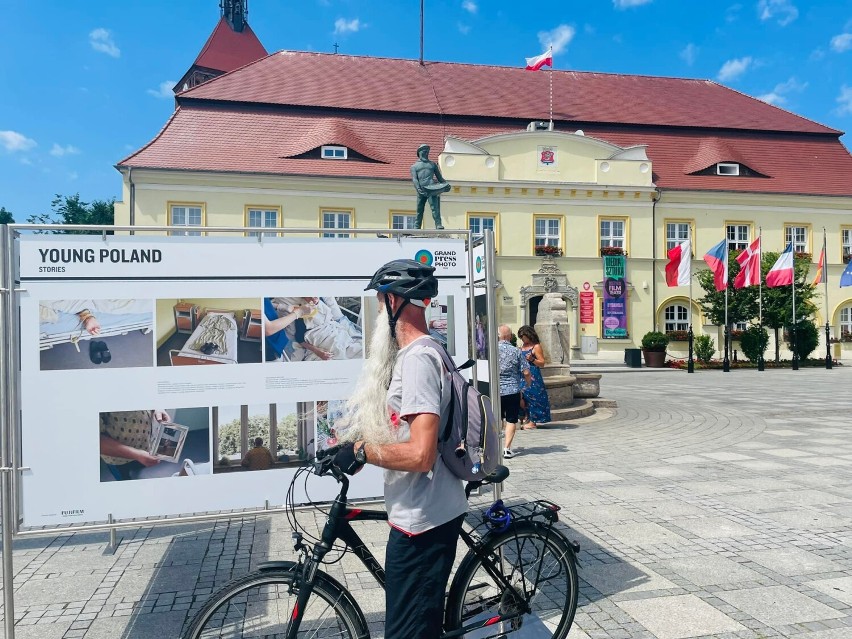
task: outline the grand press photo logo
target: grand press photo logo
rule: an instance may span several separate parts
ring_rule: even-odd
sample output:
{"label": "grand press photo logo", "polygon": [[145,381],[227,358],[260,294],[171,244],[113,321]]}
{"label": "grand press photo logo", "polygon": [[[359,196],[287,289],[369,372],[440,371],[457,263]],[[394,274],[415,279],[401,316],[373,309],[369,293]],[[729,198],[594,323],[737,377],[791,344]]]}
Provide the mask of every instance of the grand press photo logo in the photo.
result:
{"label": "grand press photo logo", "polygon": [[434,266],[436,270],[448,270],[456,266],[458,262],[458,253],[454,250],[436,250],[432,252],[425,249],[421,249],[415,253],[414,260],[426,266]]}

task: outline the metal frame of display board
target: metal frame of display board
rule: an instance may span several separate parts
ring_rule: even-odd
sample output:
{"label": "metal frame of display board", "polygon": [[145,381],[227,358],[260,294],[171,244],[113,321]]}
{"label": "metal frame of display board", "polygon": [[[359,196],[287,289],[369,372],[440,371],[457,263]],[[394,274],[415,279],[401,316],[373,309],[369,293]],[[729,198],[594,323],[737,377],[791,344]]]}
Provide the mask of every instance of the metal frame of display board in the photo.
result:
{"label": "metal frame of display board", "polygon": [[[196,523],[241,517],[283,513],[285,508],[270,508],[267,500],[265,508],[234,510],[212,514],[171,516],[153,519],[136,519],[114,522],[110,514],[107,522],[73,526],[20,530],[20,473],[28,468],[20,465],[21,419],[20,341],[19,294],[26,290],[17,287],[18,258],[17,239],[22,233],[55,232],[60,234],[70,229],[68,225],[0,224],[0,322],[2,326],[0,333],[0,526],[2,530],[2,569],[4,588],[4,620],[5,636],[9,639],[15,638],[14,611],[14,560],[12,549],[13,538],[20,537],[70,534],[80,532],[109,531],[110,545],[114,550],[117,530],[180,523]],[[376,235],[398,241],[405,237],[463,237],[466,241],[467,252],[468,326],[468,352],[474,352],[474,319],[473,246],[484,242],[486,271],[484,284],[489,326],[496,326],[496,312],[494,266],[494,232],[486,229],[481,238],[475,238],[470,230],[413,230],[403,233],[396,229],[345,229],[345,233],[355,235]],[[224,233],[256,233],[258,242],[262,243],[265,235],[319,235],[329,230],[316,228],[272,229],[249,227],[125,226],[75,225],[73,231],[93,231],[92,235],[100,234],[104,240],[117,232],[133,236],[140,234],[160,236],[177,232],[200,232],[205,235]],[[499,366],[496,356],[489,359],[489,377],[491,390],[499,387]],[[497,353],[497,335],[493,329],[488,336],[490,353]],[[492,393],[491,401],[495,415],[500,415],[500,393]],[[478,380],[475,356],[471,377]],[[500,485],[495,485],[496,495],[499,499]]]}

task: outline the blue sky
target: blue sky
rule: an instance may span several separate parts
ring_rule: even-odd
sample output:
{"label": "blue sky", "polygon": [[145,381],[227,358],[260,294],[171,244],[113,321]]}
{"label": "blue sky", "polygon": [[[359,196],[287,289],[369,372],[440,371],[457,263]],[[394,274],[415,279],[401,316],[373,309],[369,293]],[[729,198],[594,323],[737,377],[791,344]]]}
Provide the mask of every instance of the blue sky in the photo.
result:
{"label": "blue sky", "polygon": [[[86,4],[59,0],[0,1],[4,17],[0,31],[0,200],[20,223],[30,214],[47,212],[53,195],[79,192],[85,201],[120,196],[120,176],[112,166],[156,135],[174,108],[169,88],[191,65],[219,18],[218,0],[92,0]],[[579,0],[540,4],[490,0],[426,0],[426,59],[517,66],[554,43],[556,69],[709,78],[840,130],[852,131],[852,0],[749,0],[722,2],[699,0]],[[341,53],[411,58],[418,57],[419,1],[413,0],[249,0],[249,22],[269,52],[285,49],[331,52],[336,41]]]}

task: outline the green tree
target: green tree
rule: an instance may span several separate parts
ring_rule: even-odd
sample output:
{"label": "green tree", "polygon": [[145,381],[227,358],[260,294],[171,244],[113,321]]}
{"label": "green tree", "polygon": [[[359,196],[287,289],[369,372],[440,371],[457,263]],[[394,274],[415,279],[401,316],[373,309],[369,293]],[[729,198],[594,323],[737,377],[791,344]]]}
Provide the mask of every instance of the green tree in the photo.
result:
{"label": "green tree", "polygon": [[765,328],[755,325],[750,325],[743,333],[740,339],[741,348],[745,356],[752,362],[757,362],[762,357],[768,345],[768,333]]}
{"label": "green tree", "polygon": [[[219,442],[218,458],[241,455],[240,437],[241,433],[241,419],[236,419],[219,426],[218,432]],[[283,449],[294,450],[297,444],[296,421],[296,413],[290,413],[283,416],[279,415],[276,433],[277,442]],[[264,441],[265,445],[269,446],[270,438],[270,426],[269,413],[249,415],[248,420],[248,437],[249,447],[253,446],[254,438],[261,437]]]}
{"label": "green tree", "polygon": [[[90,203],[82,202],[78,193],[71,196],[63,196],[58,193],[51,203],[52,213],[32,215],[27,218],[28,223],[41,224],[86,225],[113,225],[115,199],[105,200],[95,200]],[[82,231],[69,229],[61,231],[50,231],[54,233],[79,234],[99,234],[99,231]],[[111,230],[106,234],[112,234]]]}
{"label": "green tree", "polygon": [[[797,316],[796,329],[796,341],[795,350],[800,360],[806,360],[817,347],[819,342],[819,332],[816,326],[812,320],[808,319],[799,320]],[[786,341],[791,351],[794,350],[791,331],[786,331]]]}
{"label": "green tree", "polygon": [[[727,306],[728,310],[727,315],[729,332],[734,323],[747,322],[757,316],[757,287],[748,287],[737,289],[733,287],[733,281],[741,269],[735,258],[741,251],[729,251]],[[716,291],[713,272],[708,269],[703,269],[697,273],[698,282],[706,294],[697,300],[706,316],[712,324],[725,326],[725,291]]]}
{"label": "green tree", "polygon": [[7,211],[4,207],[0,207],[0,224],[13,224],[15,220],[11,212]]}
{"label": "green tree", "polygon": [[[779,253],[767,252],[762,255],[763,301],[763,325],[774,330],[775,344],[775,361],[780,362],[780,329],[792,325],[793,316],[792,291],[792,286],[783,286],[767,288],[765,284],[767,274],[779,257]],[[816,293],[815,287],[808,282],[808,277],[811,259],[809,255],[801,254],[794,258],[796,313],[797,322],[801,320],[811,320],[816,312],[816,307],[812,300]],[[755,295],[758,287],[749,287],[755,289]]]}

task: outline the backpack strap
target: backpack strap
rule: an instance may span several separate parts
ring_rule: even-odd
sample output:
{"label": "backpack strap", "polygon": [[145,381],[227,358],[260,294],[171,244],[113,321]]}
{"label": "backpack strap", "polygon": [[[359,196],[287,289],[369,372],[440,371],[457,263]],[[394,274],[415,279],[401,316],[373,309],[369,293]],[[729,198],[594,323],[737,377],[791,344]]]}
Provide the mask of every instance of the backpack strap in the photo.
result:
{"label": "backpack strap", "polygon": [[438,352],[446,368],[451,372],[452,372],[468,367],[467,363],[462,367],[457,367],[444,347],[436,341],[430,337],[427,339],[419,341],[420,345],[428,346]]}
{"label": "backpack strap", "polygon": [[[455,408],[455,402],[453,398],[453,388],[452,379],[445,380],[450,394],[450,400],[446,412],[440,416],[439,442],[444,442],[448,440],[453,425]],[[435,350],[440,355],[445,367],[451,374],[458,371],[453,361],[443,346],[431,338],[420,340],[420,344]]]}

